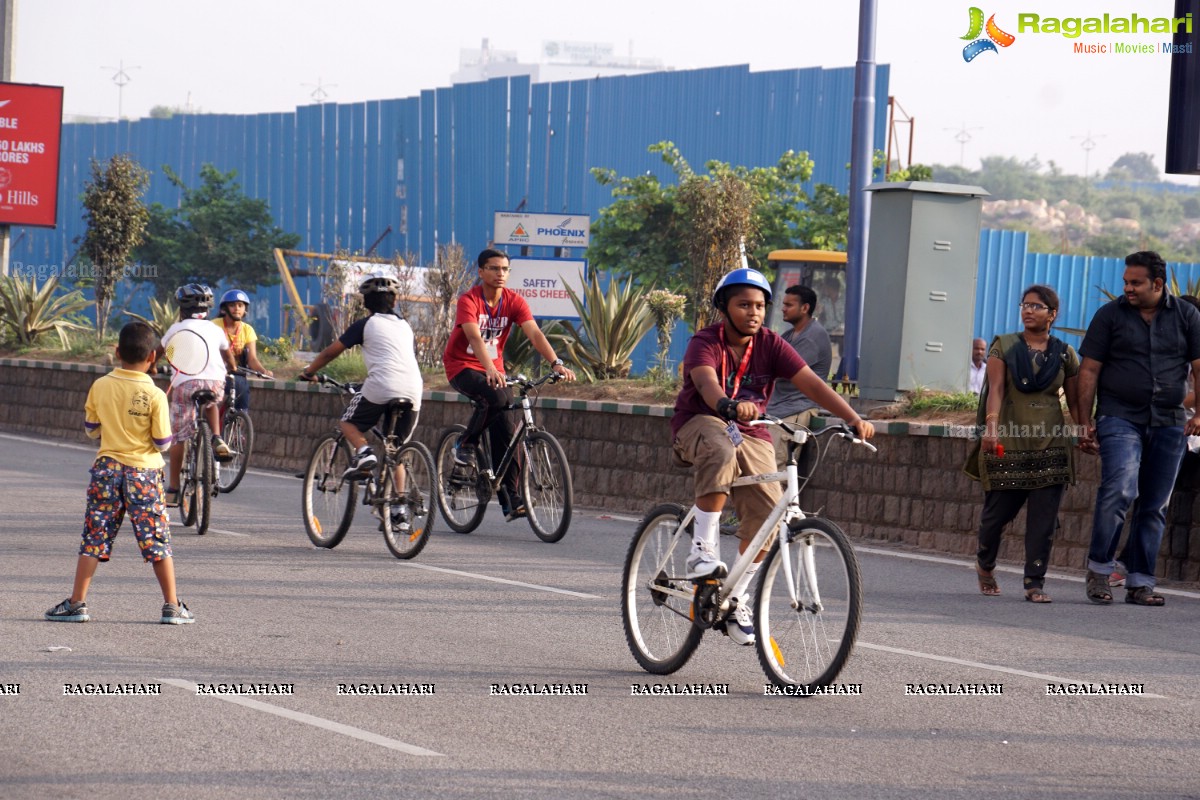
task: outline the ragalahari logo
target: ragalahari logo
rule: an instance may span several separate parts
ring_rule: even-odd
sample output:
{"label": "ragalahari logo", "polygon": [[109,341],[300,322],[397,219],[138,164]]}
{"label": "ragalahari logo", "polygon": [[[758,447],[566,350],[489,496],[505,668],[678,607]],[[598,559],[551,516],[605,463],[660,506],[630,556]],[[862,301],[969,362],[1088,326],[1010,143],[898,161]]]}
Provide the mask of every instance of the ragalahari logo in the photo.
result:
{"label": "ragalahari logo", "polygon": [[[1015,41],[1015,37],[999,28],[995,22],[995,15],[989,16],[985,25],[983,11],[977,7],[969,7],[970,26],[968,32],[960,38],[966,40],[973,40],[963,48],[963,57],[966,62],[974,60],[977,56],[985,52],[998,52],[997,45],[1001,47],[1008,47]],[[980,34],[986,31],[987,38],[980,38]]]}

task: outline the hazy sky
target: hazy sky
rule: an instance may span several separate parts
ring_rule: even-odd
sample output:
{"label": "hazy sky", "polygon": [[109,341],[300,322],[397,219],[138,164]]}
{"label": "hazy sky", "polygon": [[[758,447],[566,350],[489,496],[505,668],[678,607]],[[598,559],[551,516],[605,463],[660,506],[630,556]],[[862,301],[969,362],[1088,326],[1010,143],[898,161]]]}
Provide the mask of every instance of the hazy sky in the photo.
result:
{"label": "hazy sky", "polygon": [[[523,61],[537,61],[543,40],[610,42],[620,53],[658,59],[676,69],[748,63],[754,71],[814,66],[853,67],[857,51],[858,3],[854,0],[743,0],[606,0],[590,2],[525,2],[338,0],[163,2],[159,0],[17,0],[14,81],[64,85],[66,113],[116,117],[119,92],[111,77],[122,61],[131,80],[123,91],[124,116],[145,116],[153,105],[191,106],[209,112],[240,113],[289,110],[307,103],[319,79],[333,102],[405,97],[449,84],[463,48],[478,48],[485,37],[495,49],[516,51]],[[976,5],[1016,39],[1010,46],[963,61],[971,0],[879,0],[876,61],[892,65],[890,92],[915,120],[914,160],[977,167],[981,156],[1006,155],[1057,162],[1067,173],[1084,172],[1086,137],[1095,145],[1085,159],[1090,172],[1102,171],[1124,152],[1149,152],[1160,169],[1164,166],[1170,55],[1159,54],[1074,54],[1073,42],[1150,44],[1157,48],[1170,37],[1160,34],[1099,34],[1070,39],[1056,33],[1018,33],[1017,13],[1035,13],[1042,17],[1171,17],[1174,0],[1036,0]],[[965,127],[970,140],[962,147],[955,138]]]}

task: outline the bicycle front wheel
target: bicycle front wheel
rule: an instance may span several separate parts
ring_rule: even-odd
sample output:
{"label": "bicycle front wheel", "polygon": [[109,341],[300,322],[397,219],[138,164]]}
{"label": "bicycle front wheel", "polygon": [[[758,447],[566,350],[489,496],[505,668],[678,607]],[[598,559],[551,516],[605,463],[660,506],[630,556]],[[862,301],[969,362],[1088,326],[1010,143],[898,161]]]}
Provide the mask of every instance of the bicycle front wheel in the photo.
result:
{"label": "bicycle front wheel", "polygon": [[198,536],[206,534],[210,524],[212,499],[215,492],[215,468],[211,439],[212,435],[211,430],[206,422],[198,420],[198,442],[196,464],[196,488],[195,492],[196,518],[196,531]]}
{"label": "bicycle front wheel", "polygon": [[755,601],[756,646],[760,662],[768,678],[777,686],[821,687],[830,684],[843,668],[855,643],[860,622],[862,602],[860,573],[856,557],[844,532],[830,521],[817,518],[803,519],[797,529],[780,533],[787,534],[786,554],[779,540],[772,547],[761,568]]}
{"label": "bicycle front wheel", "polygon": [[490,493],[485,477],[480,476],[477,469],[471,470],[469,475],[457,476],[454,470],[454,448],[467,428],[463,425],[452,425],[440,439],[436,453],[437,503],[448,526],[457,533],[470,533],[479,526],[487,509]]}
{"label": "bicycle front wheel", "polygon": [[223,438],[235,454],[233,460],[221,466],[218,481],[220,491],[226,493],[233,491],[239,484],[245,474],[254,443],[254,432],[251,418],[243,411],[231,410],[226,413],[223,423]]}
{"label": "bicycle front wheel", "polygon": [[[394,506],[386,501],[383,507],[383,524],[385,543],[394,556],[401,559],[410,559],[419,554],[427,542],[431,533],[435,504],[435,469],[432,456],[424,444],[413,441],[402,446],[398,454],[398,461],[404,470],[405,484],[404,492],[397,493]],[[400,507],[406,511],[405,520],[406,526],[393,526],[391,512],[394,507]],[[386,476],[385,498],[389,499],[393,490],[391,476]]]}
{"label": "bicycle front wheel", "polygon": [[563,449],[554,436],[543,431],[536,431],[527,436],[525,446],[525,461],[522,478],[528,520],[535,534],[545,542],[556,542],[562,539],[570,525],[573,502],[573,487],[569,466]]}
{"label": "bicycle front wheel", "polygon": [[664,504],[654,508],[645,516],[634,537],[625,561],[622,589],[622,616],[626,640],[635,659],[647,671],[654,674],[672,674],[686,663],[699,645],[704,630],[692,622],[695,584],[686,577],[686,560],[691,543],[691,526],[682,530],[680,526],[686,511],[678,504]]}
{"label": "bicycle front wheel", "polygon": [[351,452],[340,436],[331,434],[320,440],[316,446],[305,470],[302,494],[302,509],[307,535],[316,547],[332,548],[341,542],[349,529],[354,515],[358,486],[356,482],[343,480],[343,475],[350,468]]}

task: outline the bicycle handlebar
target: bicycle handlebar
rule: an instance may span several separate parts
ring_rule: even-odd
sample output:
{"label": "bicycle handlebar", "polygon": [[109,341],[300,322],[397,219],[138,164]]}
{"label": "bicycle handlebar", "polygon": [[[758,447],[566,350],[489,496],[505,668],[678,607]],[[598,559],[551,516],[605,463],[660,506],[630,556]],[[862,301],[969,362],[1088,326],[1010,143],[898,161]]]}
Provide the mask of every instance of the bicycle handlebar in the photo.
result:
{"label": "bicycle handlebar", "polygon": [[259,372],[248,367],[240,366],[236,369],[236,374],[247,376],[252,376],[266,380],[271,380],[272,378],[264,373]]}
{"label": "bicycle handlebar", "polygon": [[852,444],[864,446],[872,452],[877,452],[877,447],[859,437],[856,431],[843,421],[825,427],[818,431],[813,431],[768,415],[763,415],[757,420],[751,421],[749,425],[776,425],[786,431],[789,435],[801,430],[807,431],[807,435],[815,438],[829,434],[834,434],[841,438],[847,439]]}
{"label": "bicycle handlebar", "polygon": [[536,380],[532,380],[522,374],[518,374],[514,377],[505,377],[505,386],[520,386],[527,391],[539,387],[547,382],[554,383],[563,378],[558,372],[551,371]]}

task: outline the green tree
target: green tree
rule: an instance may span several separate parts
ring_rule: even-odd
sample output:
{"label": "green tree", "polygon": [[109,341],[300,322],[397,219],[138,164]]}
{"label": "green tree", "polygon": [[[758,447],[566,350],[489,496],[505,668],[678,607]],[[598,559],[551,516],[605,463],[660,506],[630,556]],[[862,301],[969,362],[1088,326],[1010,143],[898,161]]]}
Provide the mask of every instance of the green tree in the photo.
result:
{"label": "green tree", "polygon": [[1110,167],[1106,177],[1115,180],[1129,180],[1153,182],[1160,180],[1160,173],[1158,168],[1153,162],[1153,154],[1143,153],[1126,153],[1116,159]]}
{"label": "green tree", "polygon": [[224,174],[209,163],[201,167],[199,187],[190,188],[168,167],[163,168],[168,179],[183,193],[178,207],[168,208],[156,203],[151,206],[146,240],[138,251],[140,260],[153,267],[143,279],[151,282],[158,298],[168,297],[181,283],[200,282],[215,285],[221,281],[246,287],[272,284],[278,280],[272,248],[293,248],[301,238],[276,227],[267,202],[245,196],[236,180],[236,170]]}
{"label": "green tree", "polygon": [[[814,164],[806,152],[787,151],[774,166],[751,168],[715,161],[707,162],[703,175],[694,171],[673,143],[664,140],[648,148],[672,168],[677,182],[663,185],[652,173],[619,178],[613,170],[598,168],[591,170],[599,184],[612,187],[614,202],[601,210],[593,228],[588,258],[596,268],[634,275],[643,285],[655,285],[689,297],[695,325],[708,315],[704,301],[715,280],[710,273],[727,269],[740,261],[739,247],[743,237],[751,261],[764,266],[770,250],[795,246],[835,249],[844,248],[848,230],[848,199],[832,187],[819,183],[806,192],[804,184],[811,179]],[[701,211],[717,215],[718,223],[696,217]],[[750,214],[733,213],[744,205]]]}
{"label": "green tree", "polygon": [[84,219],[87,225],[82,248],[94,266],[93,283],[97,339],[103,339],[111,309],[113,290],[124,272],[132,252],[142,242],[150,215],[141,199],[148,185],[149,174],[128,155],[114,155],[103,168],[95,159],[91,161],[92,179],[85,186],[83,195]]}

